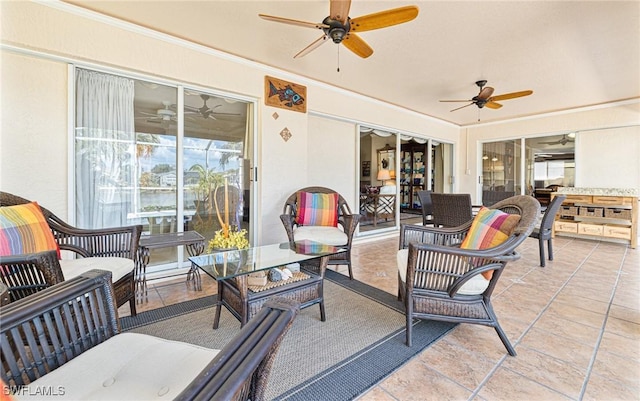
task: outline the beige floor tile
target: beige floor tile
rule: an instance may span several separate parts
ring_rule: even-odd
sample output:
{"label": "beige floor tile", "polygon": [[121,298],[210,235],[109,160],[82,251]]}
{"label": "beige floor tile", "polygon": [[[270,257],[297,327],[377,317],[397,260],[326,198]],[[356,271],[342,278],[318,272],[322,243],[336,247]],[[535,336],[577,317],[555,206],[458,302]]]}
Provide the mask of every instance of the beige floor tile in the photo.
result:
{"label": "beige floor tile", "polygon": [[639,398],[640,388],[636,387],[629,387],[618,381],[614,380],[610,377],[597,374],[592,374],[590,378],[582,399],[584,401],[600,401],[605,400],[628,401],[637,401]]}
{"label": "beige floor tile", "polygon": [[398,401],[398,399],[392,396],[379,386],[376,386],[356,399],[362,401]]}
{"label": "beige floor tile", "polygon": [[487,360],[481,357],[478,353],[456,346],[450,342],[444,341],[439,341],[421,354],[416,358],[432,369],[437,371],[443,375],[450,378],[468,389],[474,389],[484,380],[495,364],[495,361]]}
{"label": "beige floor tile", "polygon": [[542,330],[534,327],[530,330],[526,334],[519,344],[519,345],[553,357],[566,362],[580,369],[587,370],[594,352],[594,347],[575,341],[574,339],[556,335],[546,330]]}
{"label": "beige floor tile", "polygon": [[615,334],[632,339],[640,338],[640,324],[621,319],[616,318],[610,316],[606,324],[606,331]]}
{"label": "beige floor tile", "polygon": [[539,329],[546,330],[552,334],[561,336],[572,339],[575,341],[580,342],[592,347],[596,345],[601,330],[587,325],[570,321],[554,316],[545,313],[533,326]]}
{"label": "beige floor tile", "polygon": [[[635,360],[638,363],[640,363],[640,345],[637,337],[631,338],[622,336],[606,331],[605,331],[600,344],[599,351],[603,351],[609,353],[622,357]],[[640,378],[640,371],[639,376]]]}
{"label": "beige floor tile", "polygon": [[399,371],[394,373],[382,381],[379,386],[387,392],[399,400],[405,401],[458,400],[468,399],[472,393],[450,379],[425,366],[423,363],[414,359],[407,364],[404,368]]}
{"label": "beige floor tile", "polygon": [[623,357],[600,350],[594,363],[592,373],[611,378],[624,384],[631,387],[640,388],[640,370],[638,366],[638,361],[636,360]]}
{"label": "beige floor tile", "polygon": [[560,400],[567,401],[572,399],[513,371],[503,368],[499,368],[491,377],[478,394],[481,397],[488,400],[505,401],[525,401],[538,400],[551,401]]}
{"label": "beige floor tile", "polygon": [[528,348],[521,347],[518,351],[518,356],[514,358],[506,358],[502,366],[515,372],[527,378],[554,390],[571,398],[578,399],[587,371],[587,369],[579,369],[568,363],[551,357]]}
{"label": "beige floor tile", "polygon": [[599,329],[603,327],[606,315],[604,314],[593,312],[571,305],[556,302],[545,311],[545,315],[553,317],[559,320],[565,320],[583,324]]}

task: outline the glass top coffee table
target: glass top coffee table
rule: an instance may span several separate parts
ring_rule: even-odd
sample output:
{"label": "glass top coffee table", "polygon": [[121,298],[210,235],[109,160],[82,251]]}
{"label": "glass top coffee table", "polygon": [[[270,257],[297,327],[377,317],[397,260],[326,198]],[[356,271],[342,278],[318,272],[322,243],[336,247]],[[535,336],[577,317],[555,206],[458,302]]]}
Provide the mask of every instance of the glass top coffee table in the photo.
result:
{"label": "glass top coffee table", "polygon": [[[222,305],[229,310],[240,322],[242,326],[261,309],[263,303],[270,297],[278,296],[299,301],[302,309],[315,304],[320,304],[321,321],[326,321],[324,306],[323,289],[324,275],[329,257],[344,250],[343,248],[331,246],[312,241],[300,241],[291,244],[287,243],[260,246],[242,250],[231,250],[191,257],[192,269],[199,269],[217,281],[218,285],[218,298],[213,328],[218,328]],[[300,269],[291,279],[273,282],[269,282],[265,285],[249,285],[248,280],[249,274],[286,266],[299,263]]]}

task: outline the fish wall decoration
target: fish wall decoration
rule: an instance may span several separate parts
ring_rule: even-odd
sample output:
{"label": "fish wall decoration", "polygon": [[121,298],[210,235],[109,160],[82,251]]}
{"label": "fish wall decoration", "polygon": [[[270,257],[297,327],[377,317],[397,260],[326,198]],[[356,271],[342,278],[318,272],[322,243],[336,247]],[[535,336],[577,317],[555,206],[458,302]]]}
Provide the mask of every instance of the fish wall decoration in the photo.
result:
{"label": "fish wall decoration", "polygon": [[306,87],[301,85],[282,80],[269,76],[265,76],[265,104],[271,106],[299,112],[306,113]]}

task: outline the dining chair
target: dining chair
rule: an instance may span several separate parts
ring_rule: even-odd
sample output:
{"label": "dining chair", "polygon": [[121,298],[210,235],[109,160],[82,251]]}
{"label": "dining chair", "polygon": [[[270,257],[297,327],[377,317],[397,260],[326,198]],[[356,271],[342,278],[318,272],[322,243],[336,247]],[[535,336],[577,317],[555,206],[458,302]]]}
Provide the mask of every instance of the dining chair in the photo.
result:
{"label": "dining chair", "polygon": [[497,202],[506,199],[515,195],[515,191],[482,191],[482,204],[487,207],[491,206]]}
{"label": "dining chair", "polygon": [[417,192],[421,205],[422,214],[423,222],[423,226],[433,224],[433,210],[431,196],[432,190],[421,190]]}
{"label": "dining chair", "polygon": [[455,194],[431,193],[432,208],[433,216],[433,223],[435,227],[456,227],[465,224],[473,219],[471,198],[470,194]]}
{"label": "dining chair", "polygon": [[556,216],[560,209],[564,200],[566,199],[566,195],[557,195],[552,199],[550,204],[546,208],[539,227],[536,227],[530,235],[530,237],[538,239],[539,244],[540,264],[541,268],[546,266],[544,243],[547,240],[548,256],[548,260],[553,260],[552,229]]}

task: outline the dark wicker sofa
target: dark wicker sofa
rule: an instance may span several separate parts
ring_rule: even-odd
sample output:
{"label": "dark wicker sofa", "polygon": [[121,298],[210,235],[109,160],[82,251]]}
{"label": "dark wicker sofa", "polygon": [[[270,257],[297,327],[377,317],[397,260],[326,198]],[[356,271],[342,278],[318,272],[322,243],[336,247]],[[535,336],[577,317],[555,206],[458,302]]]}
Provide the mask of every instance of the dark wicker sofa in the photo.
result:
{"label": "dark wicker sofa", "polygon": [[271,300],[219,351],[136,333],[121,333],[109,271],[92,270],[84,274],[57,284],[0,308],[2,356],[1,378],[17,396],[26,398],[43,388],[63,391],[55,399],[143,399],[208,400],[263,400],[265,387],[274,358],[283,337],[290,327],[300,307],[297,303],[277,298]]}

